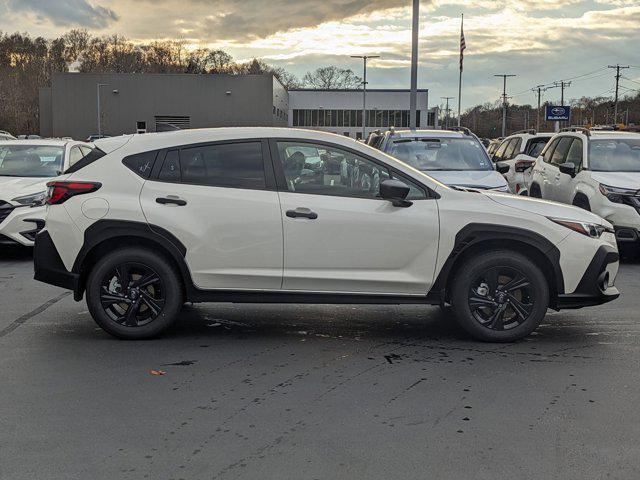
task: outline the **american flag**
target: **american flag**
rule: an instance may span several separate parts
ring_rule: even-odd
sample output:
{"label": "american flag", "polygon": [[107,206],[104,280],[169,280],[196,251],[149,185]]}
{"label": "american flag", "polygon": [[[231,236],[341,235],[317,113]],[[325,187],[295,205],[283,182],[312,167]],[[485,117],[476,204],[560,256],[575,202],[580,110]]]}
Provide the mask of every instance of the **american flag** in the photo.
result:
{"label": "american flag", "polygon": [[462,19],[461,25],[460,44],[460,70],[462,73],[463,69],[463,59],[464,53],[463,53],[466,48],[466,44],[463,29],[463,16]]}

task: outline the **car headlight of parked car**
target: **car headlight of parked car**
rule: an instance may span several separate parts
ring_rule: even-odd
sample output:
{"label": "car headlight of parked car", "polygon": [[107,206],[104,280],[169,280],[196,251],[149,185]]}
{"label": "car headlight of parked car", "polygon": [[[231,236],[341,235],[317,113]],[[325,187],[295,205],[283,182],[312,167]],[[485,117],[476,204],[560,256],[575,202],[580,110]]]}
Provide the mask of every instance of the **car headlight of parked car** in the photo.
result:
{"label": "car headlight of parked car", "polygon": [[599,187],[600,192],[608,198],[611,202],[618,203],[625,203],[623,197],[630,197],[639,195],[639,191],[634,189],[630,189],[614,187],[602,184],[600,184]]}
{"label": "car headlight of parked car", "polygon": [[614,233],[614,229],[603,225],[586,222],[577,221],[547,217],[550,220],[558,224],[566,227],[572,230],[592,238],[600,238],[602,234],[606,232],[610,233]]}
{"label": "car headlight of parked car", "polygon": [[11,200],[23,205],[33,207],[45,205],[47,191],[43,191],[37,193],[19,197],[17,197]]}

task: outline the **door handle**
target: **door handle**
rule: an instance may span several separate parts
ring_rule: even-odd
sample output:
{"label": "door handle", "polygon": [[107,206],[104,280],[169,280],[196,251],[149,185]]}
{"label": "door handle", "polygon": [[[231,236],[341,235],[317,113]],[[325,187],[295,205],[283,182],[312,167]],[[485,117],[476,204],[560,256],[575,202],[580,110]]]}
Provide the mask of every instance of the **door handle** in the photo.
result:
{"label": "door handle", "polygon": [[170,204],[174,204],[178,206],[184,206],[188,203],[184,200],[179,198],[171,197],[158,197],[157,199],[156,197],[156,202],[163,205]]}
{"label": "door handle", "polygon": [[318,218],[318,214],[314,212],[307,208],[299,207],[294,210],[288,210],[285,215],[290,218],[299,218],[297,217],[305,218],[313,220]]}

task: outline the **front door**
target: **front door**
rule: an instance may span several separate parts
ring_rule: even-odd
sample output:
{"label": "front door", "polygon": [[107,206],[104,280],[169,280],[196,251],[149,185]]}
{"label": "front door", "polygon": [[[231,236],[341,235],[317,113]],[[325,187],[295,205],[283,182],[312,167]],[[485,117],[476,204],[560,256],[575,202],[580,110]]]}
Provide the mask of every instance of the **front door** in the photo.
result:
{"label": "front door", "polygon": [[[433,282],[439,235],[439,221],[436,201],[428,196],[424,188],[377,162],[354,151],[332,145],[291,140],[287,141],[273,141],[271,145],[281,189],[280,196],[284,234],[284,266],[283,289],[294,291],[425,295]],[[414,204],[407,208],[397,207],[379,197],[379,183],[392,176],[406,182],[412,187],[409,198]]]}
{"label": "front door", "polygon": [[163,228],[178,238],[186,248],[186,262],[197,287],[205,289],[280,289],[282,280],[283,256],[282,224],[278,194],[275,190],[271,162],[263,153],[269,151],[266,142],[255,140],[186,146],[160,153],[157,162],[163,163],[155,177],[145,182],[140,199],[144,214],[152,226]]}

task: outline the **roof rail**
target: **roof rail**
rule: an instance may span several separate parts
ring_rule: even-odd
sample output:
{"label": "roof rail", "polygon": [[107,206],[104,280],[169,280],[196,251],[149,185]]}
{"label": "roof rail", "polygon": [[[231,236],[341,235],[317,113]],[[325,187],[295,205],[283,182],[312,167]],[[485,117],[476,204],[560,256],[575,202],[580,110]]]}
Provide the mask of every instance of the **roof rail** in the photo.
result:
{"label": "roof rail", "polygon": [[572,127],[567,127],[560,129],[560,132],[578,132],[582,133],[587,136],[590,136],[590,131],[588,128],[577,126],[570,126]]}
{"label": "roof rail", "polygon": [[453,126],[446,128],[446,130],[453,131],[461,132],[465,134],[466,135],[472,136],[473,134],[471,130],[469,128],[461,126]]}
{"label": "roof rail", "polygon": [[511,134],[519,134],[524,133],[534,135],[538,134],[537,133],[536,129],[532,128],[530,129],[525,129],[514,132]]}

